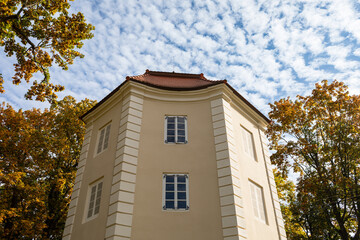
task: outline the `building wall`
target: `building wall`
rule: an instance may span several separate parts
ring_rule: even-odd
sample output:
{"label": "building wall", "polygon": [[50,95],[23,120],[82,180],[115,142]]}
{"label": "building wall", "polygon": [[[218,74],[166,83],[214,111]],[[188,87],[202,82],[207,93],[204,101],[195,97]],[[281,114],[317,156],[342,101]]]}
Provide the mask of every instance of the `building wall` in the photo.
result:
{"label": "building wall", "polygon": [[[216,240],[221,239],[222,235],[219,197],[216,166],[214,139],[212,130],[211,109],[209,100],[181,102],[170,102],[145,98],[143,108],[143,114],[135,197],[132,236],[132,240],[193,239]],[[189,211],[180,211],[162,210],[162,177],[163,173],[184,173],[189,174]],[[174,115],[187,116],[188,144],[164,144],[164,123],[166,115]]]}
{"label": "building wall", "polygon": [[[92,131],[91,138],[88,139],[87,151],[86,164],[79,163],[79,169],[76,177],[81,176],[81,181],[79,181],[79,185],[81,185],[76,203],[76,207],[71,234],[67,235],[64,234],[64,239],[77,239],[95,240],[104,239],[108,213],[111,185],[112,181],[115,155],[122,104],[120,101],[112,107],[107,109],[100,114],[89,123],[92,127]],[[102,178],[103,185],[102,190],[100,210],[99,214],[96,218],[87,221],[86,216],[88,204],[89,185],[98,180]],[[96,154],[97,144],[100,129],[108,123],[111,123],[111,129],[109,139],[109,145],[107,149],[99,154]]]}
{"label": "building wall", "polygon": [[[246,220],[246,226],[248,237],[248,239],[279,239],[278,227],[273,204],[272,193],[269,185],[268,174],[272,174],[272,170],[268,171],[265,159],[263,145],[261,141],[261,134],[263,131],[256,122],[247,115],[246,112],[240,112],[241,110],[234,105],[230,107],[230,113],[233,121],[232,122],[234,130],[234,137],[238,158],[240,182],[243,196],[243,215]],[[266,222],[261,221],[254,216],[253,205],[249,181],[251,181],[262,187],[267,218]],[[242,135],[242,127],[252,133],[254,142],[256,161],[245,153]]]}
{"label": "building wall", "polygon": [[[115,94],[86,119],[88,128],[84,144],[63,239],[90,240],[96,239],[117,240],[130,239],[134,240],[191,239],[201,240],[222,239],[226,240],[245,239],[259,240],[266,239],[286,239],[270,163],[263,130],[265,122],[245,106],[223,85],[197,91],[181,92],[174,92],[145,87],[140,84],[130,83],[122,88],[122,92]],[[184,173],[189,175],[189,211],[171,211],[162,209],[162,177],[164,173]],[[164,131],[165,119],[167,115],[187,116],[188,144],[165,144],[164,139]],[[100,178],[104,182],[99,216],[87,222],[85,215],[88,207],[89,185]],[[267,219],[265,224],[254,217],[249,181],[253,181],[263,188]],[[253,134],[257,161],[248,158],[244,153],[241,132],[241,125]],[[111,121],[111,131],[108,149],[99,154],[95,154],[100,129]]]}

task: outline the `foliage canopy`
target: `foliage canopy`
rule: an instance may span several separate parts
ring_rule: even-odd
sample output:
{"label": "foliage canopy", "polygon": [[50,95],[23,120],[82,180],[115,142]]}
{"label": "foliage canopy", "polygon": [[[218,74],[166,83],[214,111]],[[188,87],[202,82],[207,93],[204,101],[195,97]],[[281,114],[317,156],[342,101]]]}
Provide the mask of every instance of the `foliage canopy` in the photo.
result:
{"label": "foliage canopy", "polygon": [[[68,0],[0,0],[0,46],[4,47],[5,52],[8,57],[15,55],[17,61],[14,65],[15,71],[12,82],[17,85],[23,80],[29,83],[34,73],[39,72],[44,76],[41,80],[34,80],[32,85],[25,96],[27,99],[46,100],[51,101],[56,98],[55,92],[61,91],[65,88],[60,85],[55,85],[50,82],[49,68],[55,63],[63,69],[67,71],[69,63],[71,65],[76,57],[84,57],[81,53],[75,50],[83,45],[82,40],[92,38],[93,34],[91,32],[94,28],[91,24],[87,24],[82,13],[69,14],[68,10],[70,5]],[[0,92],[4,92],[3,84],[4,80],[0,72]]]}
{"label": "foliage canopy", "polygon": [[42,111],[35,109],[24,111],[15,111],[10,105],[0,104],[0,239],[61,239],[67,213],[68,206],[75,176],[77,164],[80,154],[85,128],[84,123],[78,118],[96,103],[87,99],[77,103],[73,97],[67,97],[53,105],[48,109]]}
{"label": "foliage canopy", "polygon": [[286,177],[290,168],[300,174],[296,188],[296,195],[290,201],[291,214],[293,223],[299,224],[303,230],[307,239],[329,239],[356,240],[360,239],[360,138],[360,95],[351,96],[343,82],[333,81],[330,85],[325,79],[321,84],[317,84],[311,95],[306,97],[298,96],[296,100],[282,99],[270,105],[271,109],[269,116],[272,121],[267,132],[271,148],[276,151],[271,157],[273,161],[281,171],[282,175]]}

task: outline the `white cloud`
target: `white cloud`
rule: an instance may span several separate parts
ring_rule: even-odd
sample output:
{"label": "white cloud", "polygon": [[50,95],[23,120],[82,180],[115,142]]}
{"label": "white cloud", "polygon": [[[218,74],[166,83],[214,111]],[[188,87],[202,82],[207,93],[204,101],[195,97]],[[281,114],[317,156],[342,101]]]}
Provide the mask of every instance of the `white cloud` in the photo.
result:
{"label": "white cloud", "polygon": [[[275,0],[218,1],[212,0],[180,1],[148,0],[143,2],[106,0],[99,2],[84,0],[72,2],[72,11],[83,11],[89,22],[96,26],[95,37],[91,40],[87,40],[82,50],[86,58],[77,60],[66,73],[55,67],[51,71],[53,81],[64,84],[66,89],[61,95],[73,94],[79,100],[85,97],[99,100],[124,80],[125,76],[141,74],[148,68],[152,70],[203,73],[211,79],[226,79],[256,106],[265,111],[269,110],[266,103],[284,97],[307,93],[314,87],[313,83],[326,78],[330,80],[336,78],[350,85],[353,92],[360,94],[360,61],[349,56],[360,56],[360,26],[359,11],[354,6],[355,1],[347,0],[324,1],[320,0],[309,1]],[[11,77],[13,60],[0,53],[0,70],[7,80],[5,85],[8,90],[6,94],[0,95],[0,100],[4,100],[18,106],[38,106],[36,102],[27,102],[22,98],[27,86],[16,87],[8,82]]]}
{"label": "white cloud", "polygon": [[357,48],[353,53],[353,55],[358,56],[360,56],[360,48]]}

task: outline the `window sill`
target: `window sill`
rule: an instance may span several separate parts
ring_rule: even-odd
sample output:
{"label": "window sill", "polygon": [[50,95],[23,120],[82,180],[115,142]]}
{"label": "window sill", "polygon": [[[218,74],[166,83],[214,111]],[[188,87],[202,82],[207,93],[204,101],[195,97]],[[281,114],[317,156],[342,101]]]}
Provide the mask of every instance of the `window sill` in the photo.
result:
{"label": "window sill", "polygon": [[188,212],[191,210],[189,209],[162,209],[163,212]]}
{"label": "window sill", "polygon": [[98,214],[95,215],[85,219],[83,222],[83,224],[87,223],[95,219],[100,215]]}

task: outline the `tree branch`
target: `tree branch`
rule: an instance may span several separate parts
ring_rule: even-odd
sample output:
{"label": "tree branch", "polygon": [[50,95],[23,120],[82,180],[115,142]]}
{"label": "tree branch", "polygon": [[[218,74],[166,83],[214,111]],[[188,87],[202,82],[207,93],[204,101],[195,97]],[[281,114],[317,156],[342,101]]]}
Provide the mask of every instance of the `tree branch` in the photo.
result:
{"label": "tree branch", "polygon": [[26,42],[30,44],[33,50],[34,48],[34,51],[36,47],[34,43],[23,33],[21,29],[20,29],[14,24],[12,24],[12,26],[16,33],[20,35],[25,41],[26,39]]}
{"label": "tree branch", "polygon": [[18,15],[16,14],[8,16],[0,16],[0,20],[2,21],[6,21],[5,22],[9,20],[16,19],[18,19]]}

